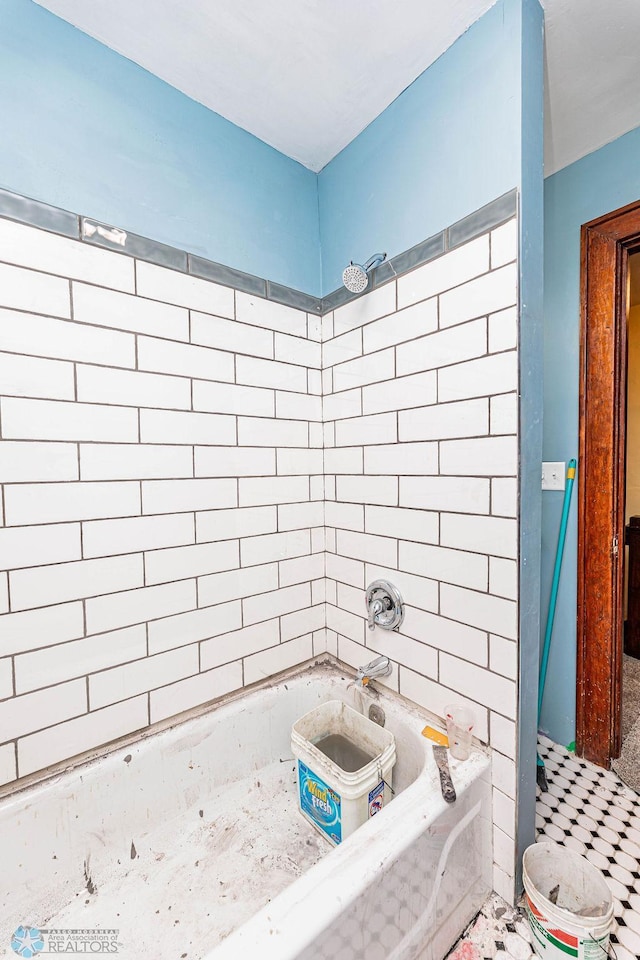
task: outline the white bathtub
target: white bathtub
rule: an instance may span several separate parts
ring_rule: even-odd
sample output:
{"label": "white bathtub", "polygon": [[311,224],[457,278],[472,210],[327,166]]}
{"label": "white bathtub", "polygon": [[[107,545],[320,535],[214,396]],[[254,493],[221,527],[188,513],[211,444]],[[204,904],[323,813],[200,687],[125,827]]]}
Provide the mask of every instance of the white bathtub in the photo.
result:
{"label": "white bathtub", "polygon": [[22,923],[44,930],[111,930],[109,951],[127,960],[143,956],[161,960],[241,960],[255,956],[263,960],[441,960],[491,890],[490,761],[478,750],[463,764],[451,763],[458,799],[451,807],[443,802],[430,744],[419,733],[430,717],[384,689],[380,697],[388,728],[396,735],[398,757],[394,772],[395,800],[335,850],[298,814],[289,736],[293,721],[319,703],[333,698],[353,702],[349,676],[334,665],[320,664],[267,684],[163,731],[0,800],[1,877],[0,882],[0,952],[8,947],[12,932]]}

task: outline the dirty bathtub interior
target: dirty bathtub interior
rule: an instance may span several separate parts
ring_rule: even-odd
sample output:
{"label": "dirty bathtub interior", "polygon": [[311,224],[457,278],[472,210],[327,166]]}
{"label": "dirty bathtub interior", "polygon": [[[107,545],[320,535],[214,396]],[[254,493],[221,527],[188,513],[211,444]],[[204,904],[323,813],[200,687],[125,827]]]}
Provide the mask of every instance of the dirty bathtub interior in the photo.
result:
{"label": "dirty bathtub interior", "polygon": [[451,807],[443,802],[429,743],[420,734],[430,716],[384,689],[379,699],[397,743],[393,801],[335,849],[298,813],[295,768],[289,743],[292,723],[315,706],[335,698],[354,705],[350,676],[333,663],[323,663],[292,673],[161,732],[0,800],[3,876],[0,891],[0,943],[7,943],[18,922],[50,928],[106,928],[118,930],[119,957],[152,956],[158,960],[229,960],[256,955],[274,960],[301,958],[356,960],[384,958],[440,960],[490,892],[491,855],[489,760],[477,749],[467,762],[450,764],[459,800]]}

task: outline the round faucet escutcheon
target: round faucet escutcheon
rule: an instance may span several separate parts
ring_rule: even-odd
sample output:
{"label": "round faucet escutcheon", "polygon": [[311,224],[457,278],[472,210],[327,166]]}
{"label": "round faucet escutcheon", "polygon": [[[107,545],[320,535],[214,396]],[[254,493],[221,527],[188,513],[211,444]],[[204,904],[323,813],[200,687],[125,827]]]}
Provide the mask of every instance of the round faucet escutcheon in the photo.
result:
{"label": "round faucet escutcheon", "polygon": [[372,631],[377,625],[387,630],[398,630],[404,618],[404,604],[400,593],[396,587],[387,580],[381,579],[374,581],[367,587],[365,601],[368,613],[368,626]]}

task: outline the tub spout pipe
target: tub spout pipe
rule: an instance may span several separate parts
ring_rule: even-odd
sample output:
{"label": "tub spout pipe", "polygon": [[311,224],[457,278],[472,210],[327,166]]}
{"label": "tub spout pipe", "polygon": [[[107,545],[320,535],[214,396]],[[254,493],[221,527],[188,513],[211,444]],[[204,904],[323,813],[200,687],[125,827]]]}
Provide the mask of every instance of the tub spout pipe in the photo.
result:
{"label": "tub spout pipe", "polygon": [[359,667],[357,672],[356,681],[363,686],[367,685],[369,680],[390,675],[392,671],[392,666],[388,657],[384,656],[380,656],[366,665]]}

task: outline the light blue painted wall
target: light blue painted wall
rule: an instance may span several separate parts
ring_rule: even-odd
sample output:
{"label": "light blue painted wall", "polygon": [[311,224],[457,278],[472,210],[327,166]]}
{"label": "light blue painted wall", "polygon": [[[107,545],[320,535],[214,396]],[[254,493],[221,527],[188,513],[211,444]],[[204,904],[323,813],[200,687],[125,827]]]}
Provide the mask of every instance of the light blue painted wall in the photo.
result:
{"label": "light blue painted wall", "polygon": [[[567,460],[578,454],[579,334],[580,231],[581,224],[640,198],[640,132],[638,128],[545,180],[544,376],[544,460]],[[566,745],[575,740],[577,545],[577,499],[574,491],[568,529],[541,724],[553,739]],[[563,495],[559,492],[545,492],[543,496],[542,561],[542,598],[545,615],[548,601]]]}
{"label": "light blue painted wall", "polygon": [[534,841],[537,689],[540,619],[540,540],[541,518],[540,466],[542,446],[543,120],[543,15],[538,0],[501,0],[319,174],[320,227],[324,294],[339,286],[342,269],[350,259],[361,261],[380,249],[394,256],[515,187],[520,197],[520,350],[522,493],[520,541],[521,573],[519,729],[518,852]]}
{"label": "light blue painted wall", "polygon": [[523,683],[521,687],[520,791],[518,842],[520,850],[532,839],[535,762],[535,725],[532,721],[537,679],[540,414],[540,338],[542,146],[541,13],[537,0],[501,0],[317,176],[26,0],[0,0],[0,85],[12,92],[1,105],[0,186],[125,228],[317,295],[337,288],[345,263],[383,249],[392,257],[514,188],[521,190],[521,285],[525,331],[522,339],[524,489],[532,488],[523,510],[522,549],[529,565],[524,577]]}
{"label": "light blue painted wall", "polygon": [[374,252],[386,251],[391,258],[520,184],[520,43],[518,6],[510,0],[500,0],[480,19],[319,174],[323,291],[324,295],[340,286],[342,269],[351,259],[361,263]]}
{"label": "light blue painted wall", "polygon": [[316,175],[35,4],[28,0],[0,0],[0,187],[104,221],[315,295],[320,295],[320,262]]}
{"label": "light blue painted wall", "polygon": [[[519,173],[519,42],[515,0],[501,0],[317,176],[29,0],[0,0],[0,88],[7,92],[0,104],[3,149],[0,153],[0,186],[107,222],[316,295],[336,289],[345,263],[381,248],[392,257],[517,185]],[[324,270],[320,278],[321,229]]]}

